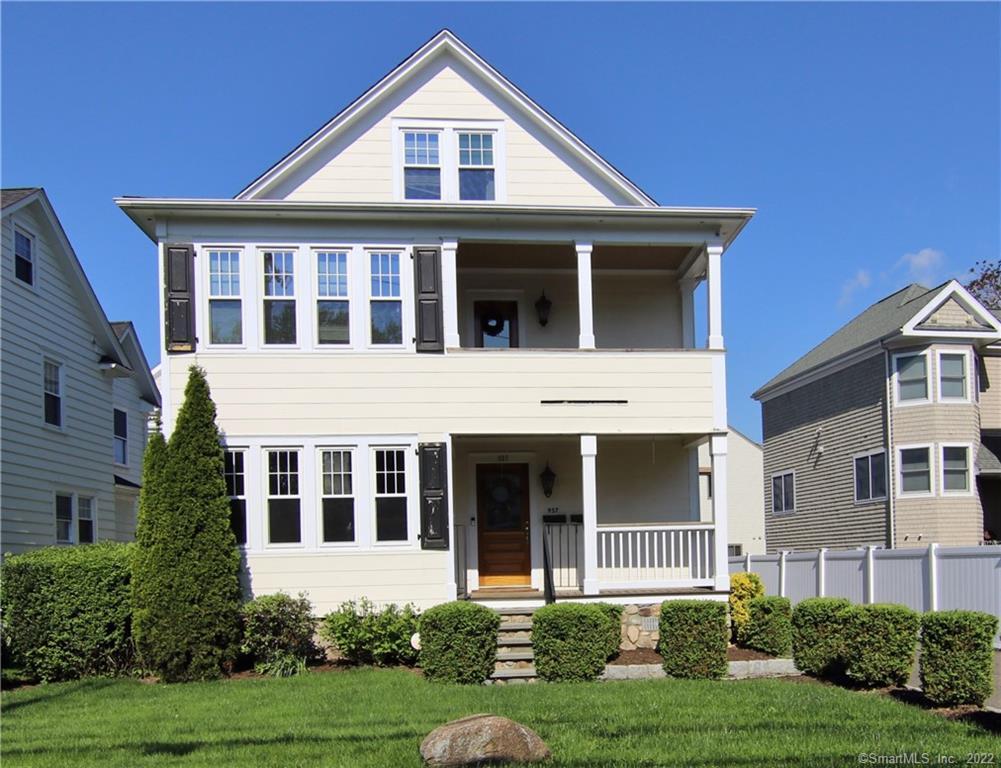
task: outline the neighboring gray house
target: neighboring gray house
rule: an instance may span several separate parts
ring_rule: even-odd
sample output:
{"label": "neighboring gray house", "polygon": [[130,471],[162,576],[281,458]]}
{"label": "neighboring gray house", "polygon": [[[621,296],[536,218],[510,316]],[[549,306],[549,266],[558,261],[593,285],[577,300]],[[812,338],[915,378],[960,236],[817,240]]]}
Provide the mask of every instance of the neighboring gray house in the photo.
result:
{"label": "neighboring gray house", "polygon": [[848,548],[871,544],[893,547],[924,546],[931,542],[970,546],[1001,535],[1001,445],[1001,321],[954,280],[932,289],[913,284],[875,303],[752,395],[762,403],[766,539],[769,552],[823,547]]}
{"label": "neighboring gray house", "polygon": [[47,545],[85,543],[102,540],[130,540],[133,536],[147,417],[160,398],[131,322],[109,323],[44,191],[40,187],[2,190],[2,273],[0,277],[0,355],[3,359],[0,398],[0,496],[0,550],[12,554]]}

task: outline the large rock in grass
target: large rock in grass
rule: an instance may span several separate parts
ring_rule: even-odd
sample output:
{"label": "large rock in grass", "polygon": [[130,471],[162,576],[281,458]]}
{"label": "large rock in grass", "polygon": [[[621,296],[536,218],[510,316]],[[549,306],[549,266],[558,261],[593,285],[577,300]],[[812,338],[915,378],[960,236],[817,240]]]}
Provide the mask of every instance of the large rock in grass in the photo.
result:
{"label": "large rock in grass", "polygon": [[486,714],[477,714],[444,724],[430,733],[421,744],[420,754],[428,766],[473,766],[485,764],[530,763],[545,760],[551,755],[550,750],[534,731],[507,718]]}

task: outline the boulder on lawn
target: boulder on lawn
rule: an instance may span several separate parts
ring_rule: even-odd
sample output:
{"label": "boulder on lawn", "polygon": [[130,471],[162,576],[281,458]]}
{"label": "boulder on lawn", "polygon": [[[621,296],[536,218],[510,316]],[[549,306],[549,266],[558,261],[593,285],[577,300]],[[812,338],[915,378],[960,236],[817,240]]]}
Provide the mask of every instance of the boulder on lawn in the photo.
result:
{"label": "boulder on lawn", "polygon": [[486,763],[501,764],[510,762],[529,763],[545,760],[551,755],[550,750],[534,731],[507,718],[488,714],[477,714],[444,724],[430,733],[421,744],[420,754],[428,766],[474,766]]}

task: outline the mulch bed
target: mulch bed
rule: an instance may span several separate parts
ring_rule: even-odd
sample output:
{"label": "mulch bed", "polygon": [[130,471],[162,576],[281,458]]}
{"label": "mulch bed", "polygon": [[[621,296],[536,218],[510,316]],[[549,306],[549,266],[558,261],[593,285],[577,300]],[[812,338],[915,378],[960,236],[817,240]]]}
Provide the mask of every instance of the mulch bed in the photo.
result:
{"label": "mulch bed", "polygon": [[620,651],[618,656],[606,663],[613,666],[632,665],[662,664],[663,660],[659,653],[652,649],[635,649],[637,650]]}
{"label": "mulch bed", "polygon": [[756,650],[730,645],[727,650],[727,661],[742,661],[769,660],[777,658],[768,654]]}

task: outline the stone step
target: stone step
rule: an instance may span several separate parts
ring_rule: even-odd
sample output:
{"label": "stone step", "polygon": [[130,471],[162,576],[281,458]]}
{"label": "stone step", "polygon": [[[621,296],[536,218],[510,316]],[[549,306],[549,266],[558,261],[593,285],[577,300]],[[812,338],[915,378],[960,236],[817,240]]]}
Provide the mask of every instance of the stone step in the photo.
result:
{"label": "stone step", "polygon": [[525,661],[534,659],[534,653],[531,647],[517,649],[499,649],[496,655],[497,662],[512,661]]}
{"label": "stone step", "polygon": [[533,666],[523,668],[507,668],[495,670],[491,676],[491,680],[531,679],[536,679],[536,672]]}
{"label": "stone step", "polygon": [[530,616],[538,609],[532,608],[520,608],[516,607],[514,608],[502,608],[494,609],[496,613],[502,616]]}
{"label": "stone step", "polygon": [[532,626],[531,620],[525,621],[502,621],[498,630],[502,632],[509,631],[507,632],[520,631],[527,631],[531,630]]}
{"label": "stone step", "polygon": [[531,637],[526,635],[527,636],[502,637],[498,636],[497,642],[498,646],[531,646],[532,642]]}

